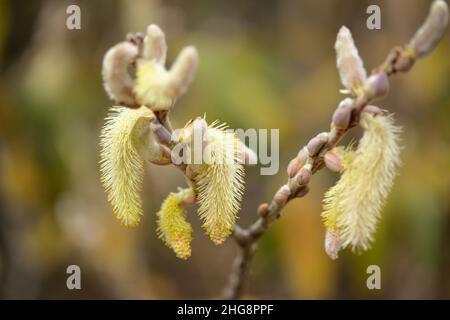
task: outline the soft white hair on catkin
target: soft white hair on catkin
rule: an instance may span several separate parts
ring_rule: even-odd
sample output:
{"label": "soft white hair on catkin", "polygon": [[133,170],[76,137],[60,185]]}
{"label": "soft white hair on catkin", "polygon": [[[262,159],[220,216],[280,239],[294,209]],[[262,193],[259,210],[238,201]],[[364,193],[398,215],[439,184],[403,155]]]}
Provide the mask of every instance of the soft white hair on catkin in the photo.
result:
{"label": "soft white hair on catkin", "polygon": [[350,245],[353,249],[367,250],[370,246],[378,222],[380,218],[380,213],[385,203],[400,164],[400,158],[399,135],[401,128],[394,125],[392,115],[380,115],[374,116],[368,113],[362,113],[360,124],[365,131],[355,151],[348,151],[344,158],[344,171],[339,181],[325,194],[324,203],[324,211],[321,216],[325,219],[325,225],[339,234],[342,249]]}
{"label": "soft white hair on catkin", "polygon": [[244,170],[243,165],[238,157],[240,151],[239,140],[233,132],[226,131],[220,126],[214,128],[210,127],[207,132],[210,155],[209,163],[201,165],[199,172],[195,179],[198,196],[197,197],[199,205],[198,213],[203,222],[203,227],[215,244],[220,244],[229,236],[236,221],[237,214],[240,208],[244,187],[244,180],[243,182]]}
{"label": "soft white hair on catkin", "polygon": [[154,118],[153,112],[146,107],[142,107],[138,109],[131,109],[123,107],[112,107],[106,121],[101,133],[101,154],[100,168],[101,174],[101,180],[117,218],[126,226],[135,226],[139,223],[142,213],[142,202],[140,194],[142,186],[144,171],[144,158],[141,151],[151,145],[143,137],[148,136],[149,124]]}

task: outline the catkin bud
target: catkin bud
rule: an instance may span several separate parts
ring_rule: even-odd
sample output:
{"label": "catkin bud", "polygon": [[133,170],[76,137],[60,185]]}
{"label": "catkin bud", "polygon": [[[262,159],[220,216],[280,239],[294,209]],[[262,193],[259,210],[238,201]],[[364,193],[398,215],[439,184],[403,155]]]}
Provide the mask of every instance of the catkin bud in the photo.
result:
{"label": "catkin bud", "polygon": [[130,42],[121,42],[108,50],[103,59],[102,74],[105,90],[110,98],[119,104],[123,104],[130,106],[135,104],[135,100],[133,92],[134,81],[128,72],[128,68],[137,56],[138,54],[138,48]]}
{"label": "catkin bud", "polygon": [[333,260],[336,260],[338,257],[338,252],[340,251],[341,247],[341,242],[339,238],[339,234],[333,231],[332,229],[328,228],[326,231],[324,245],[325,251],[328,256]]}
{"label": "catkin bud", "polygon": [[191,192],[183,198],[181,203],[187,206],[189,206],[195,204],[196,200],[196,197],[194,192]]}
{"label": "catkin bud", "polygon": [[301,163],[307,162],[306,161],[309,156],[309,152],[306,146],[299,151],[296,157],[297,157]]}
{"label": "catkin bud", "polygon": [[410,70],[414,64],[415,63],[415,59],[409,54],[407,54],[404,52],[402,52],[397,58],[395,62],[395,70],[401,72],[406,72]]}
{"label": "catkin bud", "polygon": [[319,134],[315,137],[310,140],[307,145],[309,155],[314,156],[318,154],[320,150],[328,141],[328,133],[324,132]]}
{"label": "catkin bud", "polygon": [[260,216],[264,218],[265,217],[268,215],[269,211],[269,205],[266,203],[262,203],[258,208],[258,210],[257,211]]}
{"label": "catkin bud", "polygon": [[169,72],[169,77],[168,86],[175,96],[179,96],[185,93],[187,89],[192,81],[195,75],[197,69],[198,61],[198,56],[197,51],[194,47],[190,46],[183,49],[180,53],[177,59]]}
{"label": "catkin bud", "polygon": [[409,43],[408,46],[418,58],[423,58],[433,50],[442,37],[445,30],[448,24],[449,18],[449,11],[446,2],[442,0],[435,0],[432,4],[428,15],[424,23],[415,34]]}
{"label": "catkin bud", "polygon": [[368,77],[367,81],[365,83],[365,90],[371,99],[372,98],[377,98],[385,96],[388,93],[389,89],[389,80],[387,76],[384,72],[380,72],[372,75]]}
{"label": "catkin bud", "polygon": [[372,105],[366,105],[368,106],[364,107],[363,112],[372,114],[373,115],[381,115],[386,113],[387,111],[376,106]]}
{"label": "catkin bud", "polygon": [[284,185],[277,191],[274,197],[274,200],[276,204],[280,207],[284,206],[286,204],[291,192],[288,186],[286,185]]}
{"label": "catkin bud", "polygon": [[302,165],[298,158],[293,158],[289,163],[287,169],[287,171],[289,178],[293,178],[297,173],[301,166]]}
{"label": "catkin bud", "polygon": [[298,175],[297,176],[297,181],[300,186],[303,186],[308,184],[312,176],[311,165],[304,165],[300,170]]}
{"label": "catkin bud", "polygon": [[337,66],[342,84],[348,89],[353,91],[361,86],[364,82],[366,78],[366,71],[364,68],[362,60],[355,45],[350,31],[347,27],[343,26],[338,33],[335,45],[337,60]]}
{"label": "catkin bud", "polygon": [[158,63],[164,65],[166,58],[167,46],[164,33],[157,25],[152,24],[147,27],[147,33],[144,40],[143,53],[143,57],[149,60],[153,60]]}
{"label": "catkin bud", "polygon": [[333,151],[328,151],[324,156],[324,160],[326,167],[330,170],[334,172],[341,172],[343,169],[342,161],[342,157],[340,155]]}
{"label": "catkin bud", "polygon": [[147,29],[147,34],[144,40],[142,58],[136,60],[136,79],[133,89],[138,105],[144,105],[154,111],[166,111],[172,108],[177,98],[186,92],[189,85],[192,81],[196,71],[198,58],[196,49],[193,47],[187,47],[183,49],[169,71],[164,65],[167,49],[163,32],[155,25],[150,25]]}
{"label": "catkin bud", "polygon": [[335,128],[342,130],[346,129],[349,126],[351,117],[353,100],[351,98],[347,98],[342,101],[341,102],[338,107],[335,111],[332,117],[332,122]]}

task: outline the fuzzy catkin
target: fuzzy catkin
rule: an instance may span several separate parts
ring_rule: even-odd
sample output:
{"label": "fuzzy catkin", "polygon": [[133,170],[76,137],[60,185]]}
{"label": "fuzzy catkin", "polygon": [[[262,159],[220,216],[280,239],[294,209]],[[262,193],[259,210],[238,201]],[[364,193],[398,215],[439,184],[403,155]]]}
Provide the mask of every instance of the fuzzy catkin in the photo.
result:
{"label": "fuzzy catkin", "polygon": [[137,109],[131,109],[123,107],[113,107],[102,130],[100,143],[101,149],[100,155],[101,159],[100,164],[101,180],[108,195],[108,199],[112,206],[116,217],[126,226],[135,226],[139,223],[142,213],[142,202],[140,194],[144,172],[144,159],[140,150],[142,147],[140,144],[150,145],[141,137],[146,134],[149,127],[149,122],[154,119],[154,115],[152,111],[145,107]]}
{"label": "fuzzy catkin", "polygon": [[191,254],[192,228],[186,219],[186,212],[182,204],[183,199],[192,193],[192,189],[186,189],[176,193],[170,193],[162,205],[160,210],[157,214],[158,219],[157,224],[157,232],[160,239],[162,239],[165,244],[173,250],[178,258],[183,259],[189,258]]}
{"label": "fuzzy catkin", "polygon": [[364,67],[363,62],[359,55],[358,50],[356,47],[350,31],[347,27],[344,26],[339,30],[335,44],[335,49],[337,58],[336,62],[342,84],[348,89],[352,91],[358,90],[364,82],[366,78],[366,71]]}
{"label": "fuzzy catkin", "polygon": [[324,196],[324,209],[322,216],[325,221],[325,225],[339,235],[342,249],[350,245],[353,250],[358,249],[367,250],[370,246],[381,212],[393,183],[400,161],[399,133],[401,129],[394,125],[392,115],[385,116],[381,115],[375,116],[363,112],[360,124],[365,131],[355,151],[346,151],[344,156],[343,163],[344,170],[339,181]]}
{"label": "fuzzy catkin", "polygon": [[109,97],[117,103],[123,103],[133,105],[135,101],[133,92],[134,82],[128,72],[128,68],[138,55],[138,48],[134,45],[128,42],[121,42],[108,50],[103,59],[102,70],[102,74],[104,87]]}
{"label": "fuzzy catkin", "polygon": [[215,128],[208,128],[207,135],[207,142],[210,153],[210,159],[205,163],[199,166],[197,175],[195,181],[199,206],[198,213],[203,222],[203,227],[212,240],[216,244],[220,244],[229,236],[236,221],[237,214],[240,208],[244,186],[243,178],[244,174],[243,164],[239,160],[239,141],[234,133],[225,131],[219,126]]}

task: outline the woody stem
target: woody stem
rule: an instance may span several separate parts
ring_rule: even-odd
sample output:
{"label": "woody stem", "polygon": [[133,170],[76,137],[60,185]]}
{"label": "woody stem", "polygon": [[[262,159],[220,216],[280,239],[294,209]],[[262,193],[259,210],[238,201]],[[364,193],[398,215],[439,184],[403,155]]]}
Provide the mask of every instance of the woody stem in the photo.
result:
{"label": "woody stem", "polygon": [[[308,190],[307,185],[300,185],[296,183],[298,174],[294,177],[289,179],[285,185],[289,190],[289,195],[285,202],[280,203],[276,198],[277,194],[275,194],[264,214],[259,216],[257,220],[247,228],[243,228],[237,225],[233,230],[233,238],[238,246],[238,252],[235,257],[232,266],[228,279],[222,294],[225,299],[238,299],[242,296],[246,279],[249,272],[250,264],[257,247],[257,242],[265,233],[269,228],[281,215],[282,210],[291,199],[305,196]],[[349,126],[345,129],[338,130],[332,126],[328,134],[328,140],[315,155],[309,155],[307,163],[311,164],[311,174],[315,173],[324,167],[324,154],[333,149],[345,134],[359,123],[360,115],[366,107],[373,99],[366,91],[360,95],[353,98],[351,122]],[[404,48],[400,47],[395,47],[391,51],[383,63],[378,67],[373,69],[372,74],[376,74],[383,73],[390,76],[399,72],[406,72],[413,66],[414,60],[409,62],[408,68],[404,68],[404,63],[399,67],[399,59],[405,56]]]}

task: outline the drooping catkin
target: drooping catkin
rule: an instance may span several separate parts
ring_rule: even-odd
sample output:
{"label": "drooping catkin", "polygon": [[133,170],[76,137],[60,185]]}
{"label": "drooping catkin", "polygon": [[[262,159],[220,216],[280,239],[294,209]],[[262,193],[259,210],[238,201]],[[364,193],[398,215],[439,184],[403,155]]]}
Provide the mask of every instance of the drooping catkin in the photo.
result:
{"label": "drooping catkin", "polygon": [[328,190],[324,198],[324,210],[322,214],[326,226],[339,236],[342,249],[350,245],[353,249],[367,250],[373,238],[377,223],[380,218],[380,212],[385,203],[397,172],[397,168],[400,164],[399,153],[400,155],[399,138],[400,128],[394,125],[392,115],[379,115],[375,116],[368,113],[362,113],[360,124],[365,131],[356,150],[346,150],[342,159],[343,172],[337,184]]}
{"label": "drooping catkin", "polygon": [[163,203],[160,210],[157,214],[158,219],[157,224],[157,232],[160,239],[162,239],[165,244],[173,250],[178,258],[183,259],[189,258],[191,254],[192,228],[186,219],[186,211],[182,204],[185,198],[190,196],[192,193],[192,189],[184,189],[177,193],[170,193]]}
{"label": "drooping catkin", "polygon": [[243,165],[239,158],[240,146],[239,140],[234,133],[224,130],[223,126],[214,127],[214,124],[207,129],[206,137],[207,155],[207,160],[196,169],[198,173],[195,178],[195,182],[199,207],[198,211],[199,215],[203,222],[203,227],[212,240],[216,244],[220,244],[230,235],[236,220],[242,198],[244,183],[243,179],[244,173]]}
{"label": "drooping catkin", "polygon": [[112,206],[116,217],[126,226],[135,226],[139,223],[142,212],[142,203],[140,195],[144,171],[144,160],[143,151],[152,145],[147,141],[149,126],[150,122],[154,119],[154,115],[152,111],[145,107],[137,109],[131,109],[123,107],[112,107],[109,115],[106,119],[106,123],[102,129],[100,145],[101,146],[100,161],[101,180],[108,195],[108,199]]}

